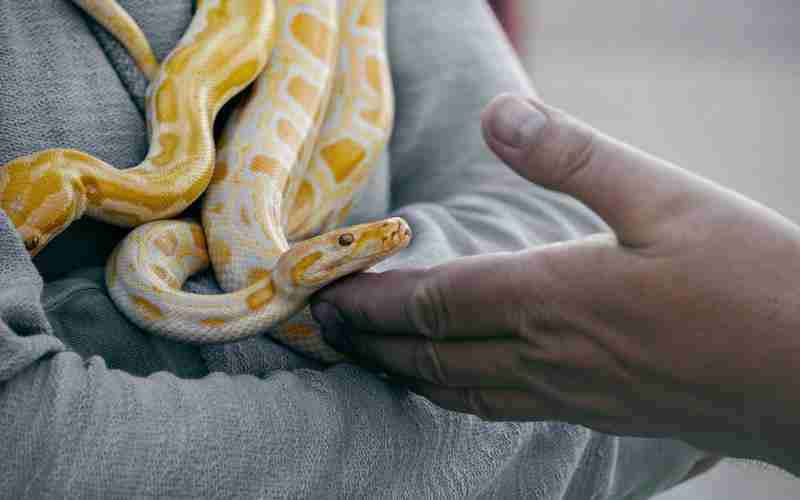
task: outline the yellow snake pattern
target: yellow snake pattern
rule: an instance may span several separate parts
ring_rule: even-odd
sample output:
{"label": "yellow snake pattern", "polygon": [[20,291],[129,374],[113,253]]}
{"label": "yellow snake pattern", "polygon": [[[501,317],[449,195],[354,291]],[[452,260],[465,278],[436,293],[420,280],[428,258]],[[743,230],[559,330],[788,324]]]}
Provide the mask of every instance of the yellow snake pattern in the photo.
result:
{"label": "yellow snake pattern", "polygon": [[343,223],[350,210],[354,196],[365,184],[388,141],[394,117],[394,99],[385,43],[385,5],[383,1],[349,2],[343,18],[344,38],[338,64],[336,88],[329,115],[337,118],[327,120],[315,148],[311,164],[292,202],[288,230],[291,238],[300,238],[329,230]]}
{"label": "yellow snake pattern", "polygon": [[147,106],[147,118],[151,140],[149,153],[141,164],[128,170],[120,170],[83,152],[67,149],[51,149],[13,160],[0,170],[0,205],[13,222],[30,252],[36,254],[54,237],[85,213],[112,224],[131,227],[150,221],[177,215],[203,194],[214,171],[215,147],[212,131],[214,119],[223,105],[253,81],[263,69],[271,50],[275,12],[273,2],[232,0],[203,1],[197,14],[178,46],[163,63],[150,87]]}
{"label": "yellow snake pattern", "polygon": [[[303,176],[328,107],[340,46],[339,13],[335,0],[305,0],[290,2],[279,0],[277,6],[276,40],[270,62],[253,87],[247,101],[235,111],[223,132],[213,180],[206,193],[203,208],[203,225],[209,245],[209,252],[216,276],[223,290],[233,291],[243,288],[268,273],[278,259],[290,247],[283,231],[285,215],[282,199],[293,196],[293,188]],[[328,115],[329,119],[339,120],[334,115]]]}
{"label": "yellow snake pattern", "polygon": [[[33,254],[84,212],[114,224],[137,226],[112,254],[105,273],[110,294],[122,312],[147,331],[189,342],[226,342],[269,331],[279,340],[322,361],[333,362],[344,359],[325,344],[307,310],[302,320],[284,321],[304,308],[311,293],[341,276],[362,270],[406,247],[411,238],[410,228],[399,218],[336,230],[387,143],[392,128],[393,98],[385,48],[385,0],[208,0],[201,3],[185,37],[160,67],[139,27],[113,0],[72,0],[119,39],[151,82],[148,98],[148,120],[152,141],[150,154],[139,167],[121,172],[84,154],[68,150],[51,150],[13,161],[0,172],[0,199]],[[180,291],[187,278],[211,265],[226,294],[196,295]],[[210,130],[219,107],[256,79],[226,124],[217,149]],[[178,213],[205,191],[202,226],[196,222],[160,220]],[[61,183],[46,193],[36,183],[45,175],[56,175]],[[154,210],[150,198],[178,198],[167,210]],[[72,205],[63,201],[66,181],[72,182]],[[125,181],[137,183],[141,192],[132,191]],[[196,105],[206,91],[205,107]],[[67,163],[62,158],[75,155],[80,158]],[[162,194],[153,193],[162,181]],[[46,157],[50,164],[37,166]]]}
{"label": "yellow snake pattern", "polygon": [[116,1],[98,0],[71,0],[75,4],[83,9],[120,41],[130,54],[140,69],[149,80],[155,79],[159,66],[156,58],[145,35],[125,10],[121,8]]}

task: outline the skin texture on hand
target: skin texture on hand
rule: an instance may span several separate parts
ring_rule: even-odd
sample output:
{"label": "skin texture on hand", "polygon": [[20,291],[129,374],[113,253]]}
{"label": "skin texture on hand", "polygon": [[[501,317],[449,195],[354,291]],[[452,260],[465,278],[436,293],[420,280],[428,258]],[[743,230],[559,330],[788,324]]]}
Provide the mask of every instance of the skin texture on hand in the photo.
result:
{"label": "skin texture on hand", "polygon": [[313,310],[329,341],[370,368],[382,372],[443,407],[493,420],[561,420],[613,434],[680,438],[699,447],[729,455],[763,459],[800,474],[800,228],[769,209],[691,173],[606,136],[562,112],[536,101],[503,95],[488,106],[483,117],[484,136],[489,147],[524,179],[578,198],[602,217],[615,232],[519,252],[466,257],[437,267],[354,275],[318,293]]}

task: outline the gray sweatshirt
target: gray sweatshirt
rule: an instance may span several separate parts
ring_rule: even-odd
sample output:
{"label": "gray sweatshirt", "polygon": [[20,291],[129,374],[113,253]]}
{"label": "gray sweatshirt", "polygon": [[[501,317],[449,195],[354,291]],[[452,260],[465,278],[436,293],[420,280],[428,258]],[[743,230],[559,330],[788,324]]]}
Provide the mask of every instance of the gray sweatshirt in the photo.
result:
{"label": "gray sweatshirt", "polygon": [[[350,364],[321,367],[264,336],[225,346],[198,348],[155,338],[137,329],[118,312],[104,290],[101,265],[125,231],[87,220],[74,224],[32,263],[5,215],[0,212],[0,491],[1,498],[276,498],[571,498],[643,498],[678,482],[703,454],[677,441],[612,437],[562,423],[492,423],[439,408]],[[396,128],[386,159],[357,205],[352,221],[379,219],[390,213],[406,217],[416,234],[412,246],[379,269],[434,265],[465,254],[516,250],[607,230],[598,218],[574,200],[526,183],[493,157],[480,139],[479,112],[492,97],[503,91],[532,93],[530,85],[482,0],[389,0],[389,45],[397,102]],[[87,151],[123,168],[137,163],[146,154],[147,140],[142,104],[146,81],[117,43],[66,0],[8,0],[0,3],[0,164],[42,148],[71,147]],[[191,0],[119,0],[143,28],[160,58],[174,46],[192,16]],[[193,281],[192,290],[214,292],[214,281],[207,276]]]}

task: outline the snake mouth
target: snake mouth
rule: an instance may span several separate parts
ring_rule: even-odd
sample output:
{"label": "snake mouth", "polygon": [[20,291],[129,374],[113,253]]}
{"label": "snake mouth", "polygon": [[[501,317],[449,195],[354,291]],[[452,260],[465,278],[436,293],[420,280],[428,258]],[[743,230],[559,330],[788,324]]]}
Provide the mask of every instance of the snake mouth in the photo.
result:
{"label": "snake mouth", "polygon": [[355,242],[358,248],[353,251],[362,251],[365,253],[361,256],[353,256],[353,261],[378,261],[407,247],[412,239],[412,232],[408,224],[404,219],[398,217],[375,223],[364,225],[367,227],[378,226],[376,228],[366,229]]}
{"label": "snake mouth", "polygon": [[400,218],[395,218],[386,223],[395,226],[383,237],[382,242],[386,253],[393,253],[407,247],[410,243],[412,236],[412,232],[410,227],[406,221]]}

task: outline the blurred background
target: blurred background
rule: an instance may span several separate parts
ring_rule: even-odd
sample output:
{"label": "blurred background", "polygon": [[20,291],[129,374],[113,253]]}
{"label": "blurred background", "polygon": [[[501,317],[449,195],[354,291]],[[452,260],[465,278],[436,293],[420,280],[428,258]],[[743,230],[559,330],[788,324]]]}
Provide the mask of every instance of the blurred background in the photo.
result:
{"label": "blurred background", "polygon": [[[800,222],[800,173],[791,152],[798,143],[796,119],[800,114],[800,3],[796,0],[609,0],[601,2],[581,0],[500,0],[492,1],[544,100],[581,117],[606,132],[732,188]],[[661,496],[657,500],[800,500],[800,481],[774,469],[727,461],[705,475]]]}

